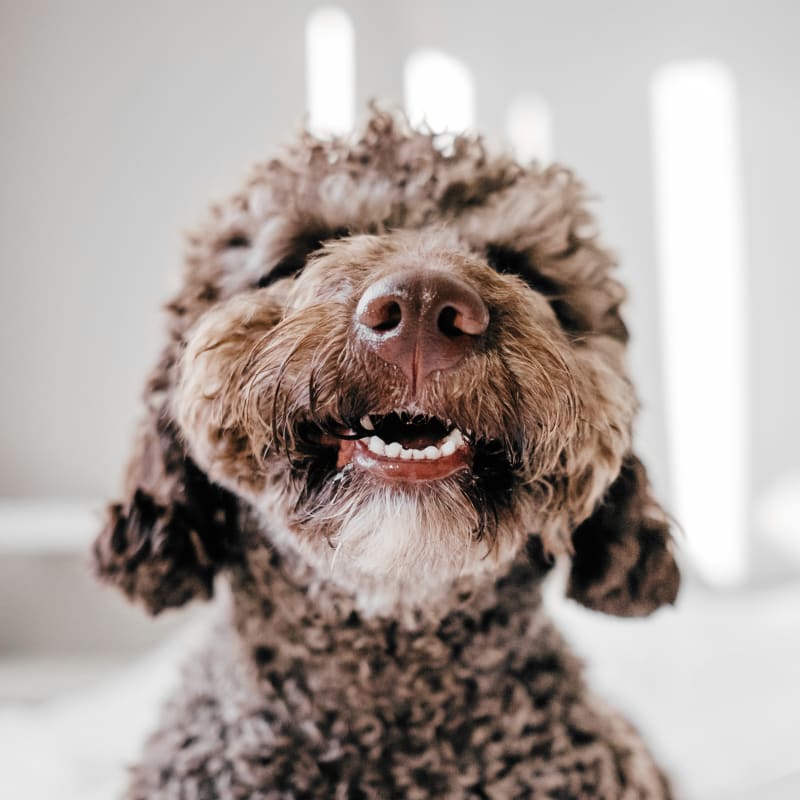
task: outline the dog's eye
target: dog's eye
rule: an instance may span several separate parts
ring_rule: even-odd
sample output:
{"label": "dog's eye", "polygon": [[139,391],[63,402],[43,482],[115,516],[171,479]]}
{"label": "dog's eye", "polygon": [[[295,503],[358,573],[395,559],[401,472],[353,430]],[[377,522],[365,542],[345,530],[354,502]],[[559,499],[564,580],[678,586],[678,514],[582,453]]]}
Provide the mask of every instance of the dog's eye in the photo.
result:
{"label": "dog's eye", "polygon": [[238,233],[231,236],[223,242],[223,248],[228,249],[245,248],[250,246],[250,240],[245,234]]}
{"label": "dog's eye", "polygon": [[266,274],[258,280],[257,285],[260,288],[265,288],[284,278],[290,277],[300,272],[305,264],[305,257],[298,258],[297,254],[292,254],[282,260]]}
{"label": "dog's eye", "polygon": [[291,252],[279,262],[267,273],[260,278],[257,283],[258,288],[265,288],[284,278],[299,274],[302,270],[311,254],[322,247],[326,242],[347,236],[349,232],[346,228],[340,228],[323,233],[308,234],[296,240],[295,245]]}
{"label": "dog's eye", "polygon": [[542,275],[532,266],[528,257],[523,253],[498,245],[490,245],[486,251],[487,260],[494,270],[502,274],[511,274],[521,278],[534,290],[548,297],[560,294],[560,287],[552,280]]}
{"label": "dog's eye", "polygon": [[566,331],[573,332],[581,330],[581,325],[573,310],[565,298],[563,289],[553,280],[541,274],[535,269],[526,255],[508,248],[496,245],[490,245],[485,252],[490,265],[498,272],[502,274],[512,274],[523,279],[531,288],[546,297],[556,317],[561,325]]}

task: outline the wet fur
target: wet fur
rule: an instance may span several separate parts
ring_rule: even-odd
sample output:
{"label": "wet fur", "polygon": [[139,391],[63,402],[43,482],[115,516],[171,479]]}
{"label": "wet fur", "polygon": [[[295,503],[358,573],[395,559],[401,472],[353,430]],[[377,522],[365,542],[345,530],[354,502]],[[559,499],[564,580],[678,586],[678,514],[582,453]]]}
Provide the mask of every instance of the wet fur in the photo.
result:
{"label": "wet fur", "polygon": [[[376,111],[353,141],[320,141],[305,134],[279,159],[257,166],[243,191],[215,210],[190,243],[182,290],[169,306],[171,336],[147,390],[148,410],[129,469],[125,499],[113,506],[94,550],[98,573],[154,612],[212,592],[215,573],[223,572],[231,586],[231,619],[190,672],[137,770],[130,797],[669,797],[669,789],[632,728],[588,696],[577,664],[540,610],[539,583],[556,556],[573,559],[568,595],[592,608],[620,615],[644,615],[675,598],[679,580],[666,516],[652,497],[644,468],[631,450],[636,399],[624,365],[627,332],[618,311],[625,292],[613,276],[614,260],[598,242],[580,184],[564,167],[523,167],[507,158],[489,156],[479,140],[461,136],[444,144],[429,134],[411,131],[399,116]],[[413,394],[403,375],[351,335],[355,305],[369,284],[392,272],[422,268],[449,272],[478,291],[490,310],[491,324],[479,347],[455,368],[435,374]],[[337,467],[335,442],[366,415],[400,408],[433,414],[475,434],[474,468],[429,485],[389,486],[350,465]]]}

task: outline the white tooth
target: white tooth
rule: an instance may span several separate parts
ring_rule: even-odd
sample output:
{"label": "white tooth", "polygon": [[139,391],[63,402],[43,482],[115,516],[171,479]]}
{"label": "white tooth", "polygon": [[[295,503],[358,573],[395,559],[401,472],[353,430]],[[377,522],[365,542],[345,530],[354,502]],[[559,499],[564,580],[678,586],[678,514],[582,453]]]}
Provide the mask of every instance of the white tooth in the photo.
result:
{"label": "white tooth", "polygon": [[404,460],[411,460],[413,457],[413,453],[414,451],[410,449],[402,448],[400,452],[400,458]]}
{"label": "white tooth", "polygon": [[417,449],[412,449],[411,451],[413,460],[425,460],[426,457],[424,451]]}
{"label": "white tooth", "polygon": [[458,428],[454,428],[450,433],[447,439],[452,442],[457,448],[464,444],[463,436],[461,432]]}
{"label": "white tooth", "polygon": [[423,450],[423,454],[425,458],[429,460],[433,460],[438,459],[441,455],[439,449],[435,446],[430,445]]}
{"label": "white tooth", "polygon": [[384,455],[386,446],[382,439],[378,436],[374,436],[370,438],[368,446],[370,451],[380,455]]}
{"label": "white tooth", "polygon": [[392,442],[391,444],[386,445],[385,450],[385,456],[392,458],[396,458],[400,455],[403,448],[401,444],[396,442]]}
{"label": "white tooth", "polygon": [[372,431],[376,429],[375,428],[368,415],[364,415],[359,422],[364,429]]}
{"label": "white tooth", "polygon": [[456,444],[451,440],[447,440],[440,448],[442,456],[449,456],[453,454],[457,449]]}

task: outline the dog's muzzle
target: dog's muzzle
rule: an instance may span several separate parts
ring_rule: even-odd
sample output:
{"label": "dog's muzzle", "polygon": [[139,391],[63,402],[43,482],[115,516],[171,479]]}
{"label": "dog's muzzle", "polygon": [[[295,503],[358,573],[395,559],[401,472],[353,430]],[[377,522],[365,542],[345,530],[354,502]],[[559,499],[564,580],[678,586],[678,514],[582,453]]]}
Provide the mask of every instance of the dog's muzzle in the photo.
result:
{"label": "dog's muzzle", "polygon": [[[399,369],[408,381],[411,398],[415,397],[424,382],[431,374],[454,368],[478,347],[489,326],[489,309],[475,290],[459,278],[438,270],[420,269],[394,273],[370,285],[360,299],[355,312],[354,326],[356,338],[385,362]],[[338,466],[354,465],[388,480],[413,481],[441,479],[470,466],[472,461],[471,432],[463,431],[449,420],[399,410],[390,414],[363,416],[358,431],[348,431],[347,439],[340,444]]]}

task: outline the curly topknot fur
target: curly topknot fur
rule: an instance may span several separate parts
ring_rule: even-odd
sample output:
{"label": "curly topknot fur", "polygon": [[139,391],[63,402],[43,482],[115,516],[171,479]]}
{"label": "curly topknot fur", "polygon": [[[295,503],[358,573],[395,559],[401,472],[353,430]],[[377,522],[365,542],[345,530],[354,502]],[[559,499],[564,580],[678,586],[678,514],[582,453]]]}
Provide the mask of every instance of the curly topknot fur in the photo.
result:
{"label": "curly topknot fur", "polygon": [[[233,589],[231,619],[190,672],[139,767],[129,796],[144,797],[668,797],[666,783],[631,727],[588,696],[577,664],[540,610],[539,583],[557,555],[573,559],[567,594],[590,607],[620,615],[644,615],[675,598],[679,582],[666,516],[651,496],[646,473],[630,447],[636,400],[623,363],[627,333],[618,311],[625,292],[613,276],[613,259],[597,242],[581,184],[564,167],[523,167],[507,158],[489,156],[478,138],[457,137],[443,146],[433,135],[412,131],[400,116],[374,110],[359,139],[320,141],[305,133],[283,158],[257,166],[243,191],[218,208],[190,243],[182,290],[170,305],[170,340],[147,391],[148,408],[121,503],[113,505],[94,550],[98,573],[154,612],[211,594],[215,573],[224,570]],[[460,450],[432,468],[371,457],[366,444],[375,426],[413,450],[454,433]],[[429,338],[416,340],[413,360],[401,362],[379,343],[404,314],[420,315],[438,301],[436,291],[451,292]],[[389,318],[364,326],[364,300],[390,286]],[[437,349],[434,369],[420,371],[420,348]],[[463,323],[464,302],[484,321]]]}

